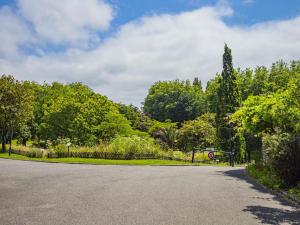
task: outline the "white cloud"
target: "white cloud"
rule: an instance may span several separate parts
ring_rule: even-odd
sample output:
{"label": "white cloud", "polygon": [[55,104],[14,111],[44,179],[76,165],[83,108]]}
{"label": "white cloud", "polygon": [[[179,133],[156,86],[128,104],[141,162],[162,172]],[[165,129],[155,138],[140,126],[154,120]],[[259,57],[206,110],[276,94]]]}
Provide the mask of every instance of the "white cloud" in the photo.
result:
{"label": "white cloud", "polygon": [[66,82],[81,81],[91,86],[95,90],[107,95],[114,100],[139,105],[143,100],[151,84],[158,80],[177,79],[175,78],[185,79],[197,76],[205,82],[222,69],[222,58],[224,43],[228,43],[233,51],[234,67],[253,67],[259,65],[268,65],[277,60],[282,59],[287,61],[300,58],[300,30],[295,28],[300,26],[300,17],[285,21],[276,21],[257,24],[253,26],[228,26],[222,21],[222,17],[232,15],[232,9],[226,4],[220,4],[215,7],[205,7],[194,11],[173,15],[165,14],[142,18],[122,26],[117,33],[103,42],[96,49],[85,51],[73,47],[62,53],[39,56],[29,56],[23,55],[22,59],[14,60],[3,59],[0,63],[1,72],[14,74],[17,78],[41,81],[52,81],[56,80]]}
{"label": "white cloud", "polygon": [[112,7],[101,0],[45,0],[19,0],[18,5],[21,13],[32,25],[37,35],[41,40],[50,42],[56,44],[66,43],[69,45],[79,45],[93,41],[98,38],[96,34],[98,31],[102,31],[108,28],[113,17],[113,12]]}
{"label": "white cloud", "polygon": [[18,57],[18,45],[21,45],[32,41],[34,39],[33,38],[27,28],[25,23],[17,17],[16,16],[9,7],[2,7],[4,8],[0,8],[0,60],[1,58],[10,59],[14,59]]}

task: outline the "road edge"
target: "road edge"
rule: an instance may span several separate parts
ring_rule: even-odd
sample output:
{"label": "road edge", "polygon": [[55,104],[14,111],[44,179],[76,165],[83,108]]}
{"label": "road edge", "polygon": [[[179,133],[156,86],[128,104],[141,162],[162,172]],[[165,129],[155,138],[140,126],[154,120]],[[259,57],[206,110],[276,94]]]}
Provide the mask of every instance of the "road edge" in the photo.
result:
{"label": "road edge", "polygon": [[300,209],[300,202],[298,201],[290,195],[287,194],[287,192],[285,192],[282,190],[274,190],[267,187],[261,183],[256,179],[250,175],[246,169],[245,168],[245,173],[251,181],[252,181],[256,184],[260,186],[274,195],[278,197],[283,199],[292,205],[296,208]]}

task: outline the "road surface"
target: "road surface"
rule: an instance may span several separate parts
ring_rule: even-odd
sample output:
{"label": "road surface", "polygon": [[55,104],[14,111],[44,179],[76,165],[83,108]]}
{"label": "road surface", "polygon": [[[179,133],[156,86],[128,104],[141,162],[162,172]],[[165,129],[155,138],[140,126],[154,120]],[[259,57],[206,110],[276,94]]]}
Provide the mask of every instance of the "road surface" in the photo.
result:
{"label": "road surface", "polygon": [[218,224],[222,225],[291,224],[295,225],[300,224],[300,211],[283,200],[271,194],[248,178],[242,168],[218,167],[170,166],[112,166],[57,164],[10,160],[0,159],[0,225],[7,225],[95,225],[202,225],[213,225]]}

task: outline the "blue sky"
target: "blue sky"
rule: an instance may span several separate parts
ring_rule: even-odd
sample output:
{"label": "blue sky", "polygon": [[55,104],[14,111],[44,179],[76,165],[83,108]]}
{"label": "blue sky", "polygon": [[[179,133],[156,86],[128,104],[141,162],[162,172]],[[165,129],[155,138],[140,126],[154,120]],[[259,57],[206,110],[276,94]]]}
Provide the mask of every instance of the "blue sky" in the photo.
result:
{"label": "blue sky", "polygon": [[269,66],[277,60],[300,60],[300,0],[105,0],[18,0],[14,1],[0,0],[0,73],[13,74],[17,79],[41,82],[49,82],[58,81],[66,83],[78,81],[85,83],[96,91],[106,95],[115,101],[140,105],[147,93],[148,88],[157,80],[192,79],[196,76],[200,78],[204,84],[222,70],[222,55],[224,43],[228,43],[233,52],[234,66],[242,68],[254,68],[259,65]]}
{"label": "blue sky", "polygon": [[[235,15],[226,21],[229,23],[237,25],[241,24],[245,24],[249,25],[264,21],[287,19],[292,18],[300,14],[300,0],[250,0],[246,1],[240,0],[230,0],[229,3],[235,11]],[[215,0],[141,0],[109,0],[117,9],[117,16],[112,23],[116,26],[138,18],[145,15],[150,15],[156,13],[158,14],[163,13],[176,13],[193,10],[203,6],[214,5],[219,1]]]}
{"label": "blue sky", "polygon": [[[154,14],[174,14],[182,12],[194,10],[200,7],[207,6],[212,6],[217,4],[218,0],[107,0],[106,2],[111,4],[115,11],[115,16],[111,23],[111,28],[101,35],[108,38],[111,35],[122,25],[145,16],[150,16]],[[261,22],[276,20],[284,20],[293,18],[300,14],[300,0],[228,0],[229,3],[235,12],[232,17],[226,18],[223,20],[230,25],[252,25]],[[16,9],[17,2],[13,0],[0,0],[0,7],[7,5],[14,7]],[[53,50],[59,51],[61,46],[57,47]]]}

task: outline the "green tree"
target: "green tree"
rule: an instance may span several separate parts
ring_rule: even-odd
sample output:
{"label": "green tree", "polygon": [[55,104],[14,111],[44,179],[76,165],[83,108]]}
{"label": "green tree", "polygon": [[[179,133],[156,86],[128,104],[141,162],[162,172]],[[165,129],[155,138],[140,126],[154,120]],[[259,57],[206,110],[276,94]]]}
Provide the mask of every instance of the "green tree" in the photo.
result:
{"label": "green tree", "polygon": [[236,134],[228,132],[232,132],[232,128],[228,122],[228,118],[230,114],[234,113],[240,104],[240,98],[238,89],[237,84],[237,80],[236,75],[233,68],[232,61],[231,49],[229,49],[227,45],[225,45],[223,59],[223,69],[219,87],[218,90],[218,105],[216,115],[218,142],[219,145],[223,151],[232,151],[232,139]]}
{"label": "green tree", "polygon": [[199,88],[199,89],[203,94],[202,84],[201,80],[198,79],[198,77],[195,77],[193,81],[193,86],[197,88]]}
{"label": "green tree", "polygon": [[188,120],[194,119],[198,116],[205,112],[205,105],[204,96],[201,89],[198,84],[197,86],[191,85],[189,81],[182,81],[176,80],[174,81],[161,81],[157,82],[150,88],[147,96],[144,103],[144,112],[152,118],[159,121],[163,122],[167,120],[171,120],[173,122],[182,122]]}
{"label": "green tree", "polygon": [[30,128],[26,123],[22,123],[17,130],[17,134],[18,142],[25,146],[26,146],[27,141],[32,137],[31,134]]}
{"label": "green tree", "polygon": [[208,116],[204,116],[206,117],[198,117],[197,119],[190,121],[186,121],[183,125],[181,129],[179,131],[179,144],[183,149],[185,151],[191,151],[193,152],[193,156],[192,161],[194,161],[194,154],[197,149],[199,149],[211,146],[215,143],[216,139],[216,130],[211,122],[211,121]]}
{"label": "green tree", "polygon": [[273,133],[276,128],[280,128],[284,132],[291,133],[295,133],[300,132],[300,92],[299,94],[300,86],[300,73],[288,82],[287,87],[289,87],[285,90],[280,90],[275,93],[267,95],[257,96],[250,96],[243,104],[243,106],[232,115],[232,120],[237,124],[239,128],[245,131],[255,135],[260,135],[263,133]]}
{"label": "green tree", "polygon": [[253,84],[252,86],[253,78],[253,72],[251,69],[247,69],[243,71],[239,70],[235,71],[237,79],[237,85],[240,92],[241,100],[243,101],[247,99],[247,97],[253,94]]}
{"label": "green tree", "polygon": [[153,125],[153,121],[146,115],[140,110],[136,107],[132,105],[127,106],[127,105],[122,104],[118,104],[118,108],[121,114],[123,114],[130,122],[132,127],[135,129],[145,132],[149,132],[150,127]]}
{"label": "green tree", "polygon": [[162,141],[168,148],[175,149],[177,147],[177,143],[179,135],[178,128],[177,130],[176,126],[167,126],[169,127],[164,127],[160,129],[159,134]]}
{"label": "green tree", "polygon": [[207,82],[207,84],[205,92],[205,97],[207,109],[208,112],[216,113],[217,112],[218,104],[218,89],[220,88],[221,78],[221,77],[218,73],[215,78]]}
{"label": "green tree", "polygon": [[36,101],[34,105],[34,134],[40,142],[49,140],[55,144],[60,140],[67,139],[71,139],[72,143],[80,145],[92,145],[98,143],[101,139],[107,141],[119,135],[125,135],[133,132],[129,122],[124,115],[120,114],[117,105],[115,104],[106,97],[96,93],[86,86],[80,83],[74,83],[66,85],[55,82],[52,85],[46,84],[39,86],[31,83],[31,85],[36,97]]}
{"label": "green tree", "polygon": [[252,88],[252,93],[254,96],[264,94],[268,92],[268,85],[269,73],[267,68],[265,67],[257,67],[255,70],[254,76],[253,78],[252,85],[251,90]]}
{"label": "green tree", "polygon": [[10,135],[10,142],[13,135],[13,131],[23,122],[25,122],[31,117],[32,109],[32,97],[30,92],[26,85],[22,82],[16,80],[11,76],[2,75],[0,79],[0,100],[1,104],[0,109],[0,122],[2,149],[3,152],[5,152],[6,137]]}

